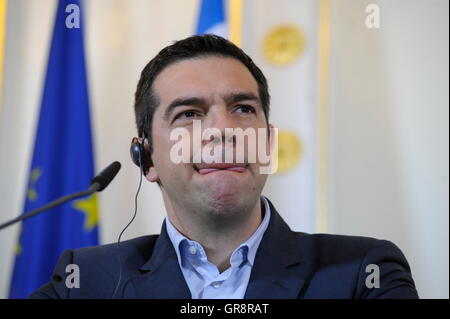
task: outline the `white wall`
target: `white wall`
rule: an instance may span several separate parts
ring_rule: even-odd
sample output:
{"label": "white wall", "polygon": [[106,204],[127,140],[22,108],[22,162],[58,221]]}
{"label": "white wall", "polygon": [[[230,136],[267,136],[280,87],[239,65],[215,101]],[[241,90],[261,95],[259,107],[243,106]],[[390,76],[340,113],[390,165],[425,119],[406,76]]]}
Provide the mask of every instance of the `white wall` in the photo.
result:
{"label": "white wall", "polygon": [[[411,264],[420,295],[424,297],[448,297],[448,2],[444,0],[389,0],[383,1],[337,0],[331,2],[332,53],[330,83],[330,152],[329,167],[330,177],[329,232],[371,236],[390,239],[401,247]],[[91,105],[93,116],[97,170],[115,160],[121,161],[123,167],[116,179],[100,197],[102,226],[101,239],[102,243],[115,241],[118,233],[131,217],[139,173],[128,156],[129,141],[135,134],[132,109],[133,96],[140,70],[158,50],[172,41],[190,35],[195,25],[198,1],[95,0],[86,2],[86,37]],[[22,208],[37,113],[47,58],[55,1],[9,0],[3,109],[0,118],[0,221],[19,215]],[[159,232],[164,210],[157,186],[144,183],[137,219],[124,238]],[[17,227],[0,232],[0,297],[6,297],[7,293]],[[364,28],[365,6],[369,3],[378,3],[381,9],[381,28],[376,31]],[[292,122],[279,113],[274,116],[279,121]]]}
{"label": "white wall", "polygon": [[[410,263],[420,296],[427,298],[448,298],[449,285],[448,184],[449,143],[448,56],[448,1],[394,0],[378,1],[348,0],[344,3],[333,2],[332,13],[331,105],[330,134],[331,149],[330,168],[330,232],[362,235],[390,239],[402,249]],[[381,11],[380,29],[367,29],[364,24],[365,16],[365,6],[370,3],[378,4]]]}

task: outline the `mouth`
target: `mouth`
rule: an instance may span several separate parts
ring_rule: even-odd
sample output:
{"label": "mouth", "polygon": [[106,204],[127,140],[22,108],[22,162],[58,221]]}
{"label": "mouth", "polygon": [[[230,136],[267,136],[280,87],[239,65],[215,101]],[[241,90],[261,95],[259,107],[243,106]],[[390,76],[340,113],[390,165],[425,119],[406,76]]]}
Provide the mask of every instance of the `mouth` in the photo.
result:
{"label": "mouth", "polygon": [[204,175],[216,172],[225,171],[240,173],[242,173],[246,171],[249,165],[247,164],[239,164],[213,163],[211,164],[194,164],[194,168],[199,174]]}

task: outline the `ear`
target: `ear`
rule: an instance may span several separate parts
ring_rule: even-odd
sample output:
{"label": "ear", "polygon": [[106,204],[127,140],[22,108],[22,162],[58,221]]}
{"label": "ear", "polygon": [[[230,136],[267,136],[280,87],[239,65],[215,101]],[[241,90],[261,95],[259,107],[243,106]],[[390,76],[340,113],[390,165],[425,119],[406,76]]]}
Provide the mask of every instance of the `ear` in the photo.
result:
{"label": "ear", "polygon": [[154,166],[151,156],[149,144],[147,139],[145,139],[144,142],[144,149],[146,154],[145,158],[147,159],[147,170],[148,171],[144,172],[145,176],[146,179],[151,182],[159,182],[159,176],[155,167]]}
{"label": "ear", "polygon": [[145,176],[146,179],[151,182],[159,182],[159,177],[157,172],[154,166],[151,166],[148,170],[146,175]]}
{"label": "ear", "polygon": [[269,124],[269,128],[268,126],[269,132],[268,144],[270,159],[270,165],[262,169],[264,169],[264,174],[272,174],[276,172],[278,168],[278,129],[273,126],[272,124]]}
{"label": "ear", "polygon": [[269,124],[269,135],[268,144],[270,152],[271,157],[276,146],[276,142],[278,131],[277,133],[277,128],[276,128],[271,124]]}

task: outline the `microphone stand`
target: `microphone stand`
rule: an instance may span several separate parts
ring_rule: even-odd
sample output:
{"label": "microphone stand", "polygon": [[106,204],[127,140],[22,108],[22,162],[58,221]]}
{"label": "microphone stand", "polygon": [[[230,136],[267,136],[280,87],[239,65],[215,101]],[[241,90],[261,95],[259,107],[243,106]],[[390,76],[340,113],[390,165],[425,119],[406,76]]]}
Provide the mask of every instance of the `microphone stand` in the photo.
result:
{"label": "microphone stand", "polygon": [[44,211],[65,203],[76,198],[83,197],[94,193],[98,191],[102,191],[105,187],[106,188],[119,171],[121,167],[120,163],[116,161],[112,163],[96,176],[92,180],[90,186],[87,190],[63,196],[41,207],[27,213],[22,214],[18,217],[0,225],[0,230],[1,230],[15,223],[26,219],[36,215]]}
{"label": "microphone stand", "polygon": [[27,219],[40,213],[44,211],[65,203],[74,199],[86,196],[95,193],[100,187],[100,183],[95,183],[90,186],[88,190],[83,191],[70,194],[59,198],[41,207],[24,214],[23,214],[18,217],[0,225],[0,230],[1,230],[17,222]]}

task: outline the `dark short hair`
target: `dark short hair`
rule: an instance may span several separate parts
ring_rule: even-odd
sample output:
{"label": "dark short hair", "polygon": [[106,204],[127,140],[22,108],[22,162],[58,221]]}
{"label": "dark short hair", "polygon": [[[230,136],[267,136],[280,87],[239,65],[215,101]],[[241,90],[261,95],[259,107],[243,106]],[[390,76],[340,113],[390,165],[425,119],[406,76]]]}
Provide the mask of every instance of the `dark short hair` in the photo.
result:
{"label": "dark short hair", "polygon": [[164,48],[146,65],[141,74],[135,95],[135,105],[134,103],[136,123],[139,136],[145,135],[148,140],[151,154],[153,150],[151,133],[153,116],[159,104],[159,100],[152,88],[153,83],[158,75],[167,67],[172,64],[187,59],[214,56],[234,58],[243,63],[254,77],[258,85],[259,95],[267,123],[268,123],[270,104],[270,98],[267,81],[262,72],[245,52],[231,42],[219,36],[208,34],[207,35],[193,36],[175,42],[171,45]]}

